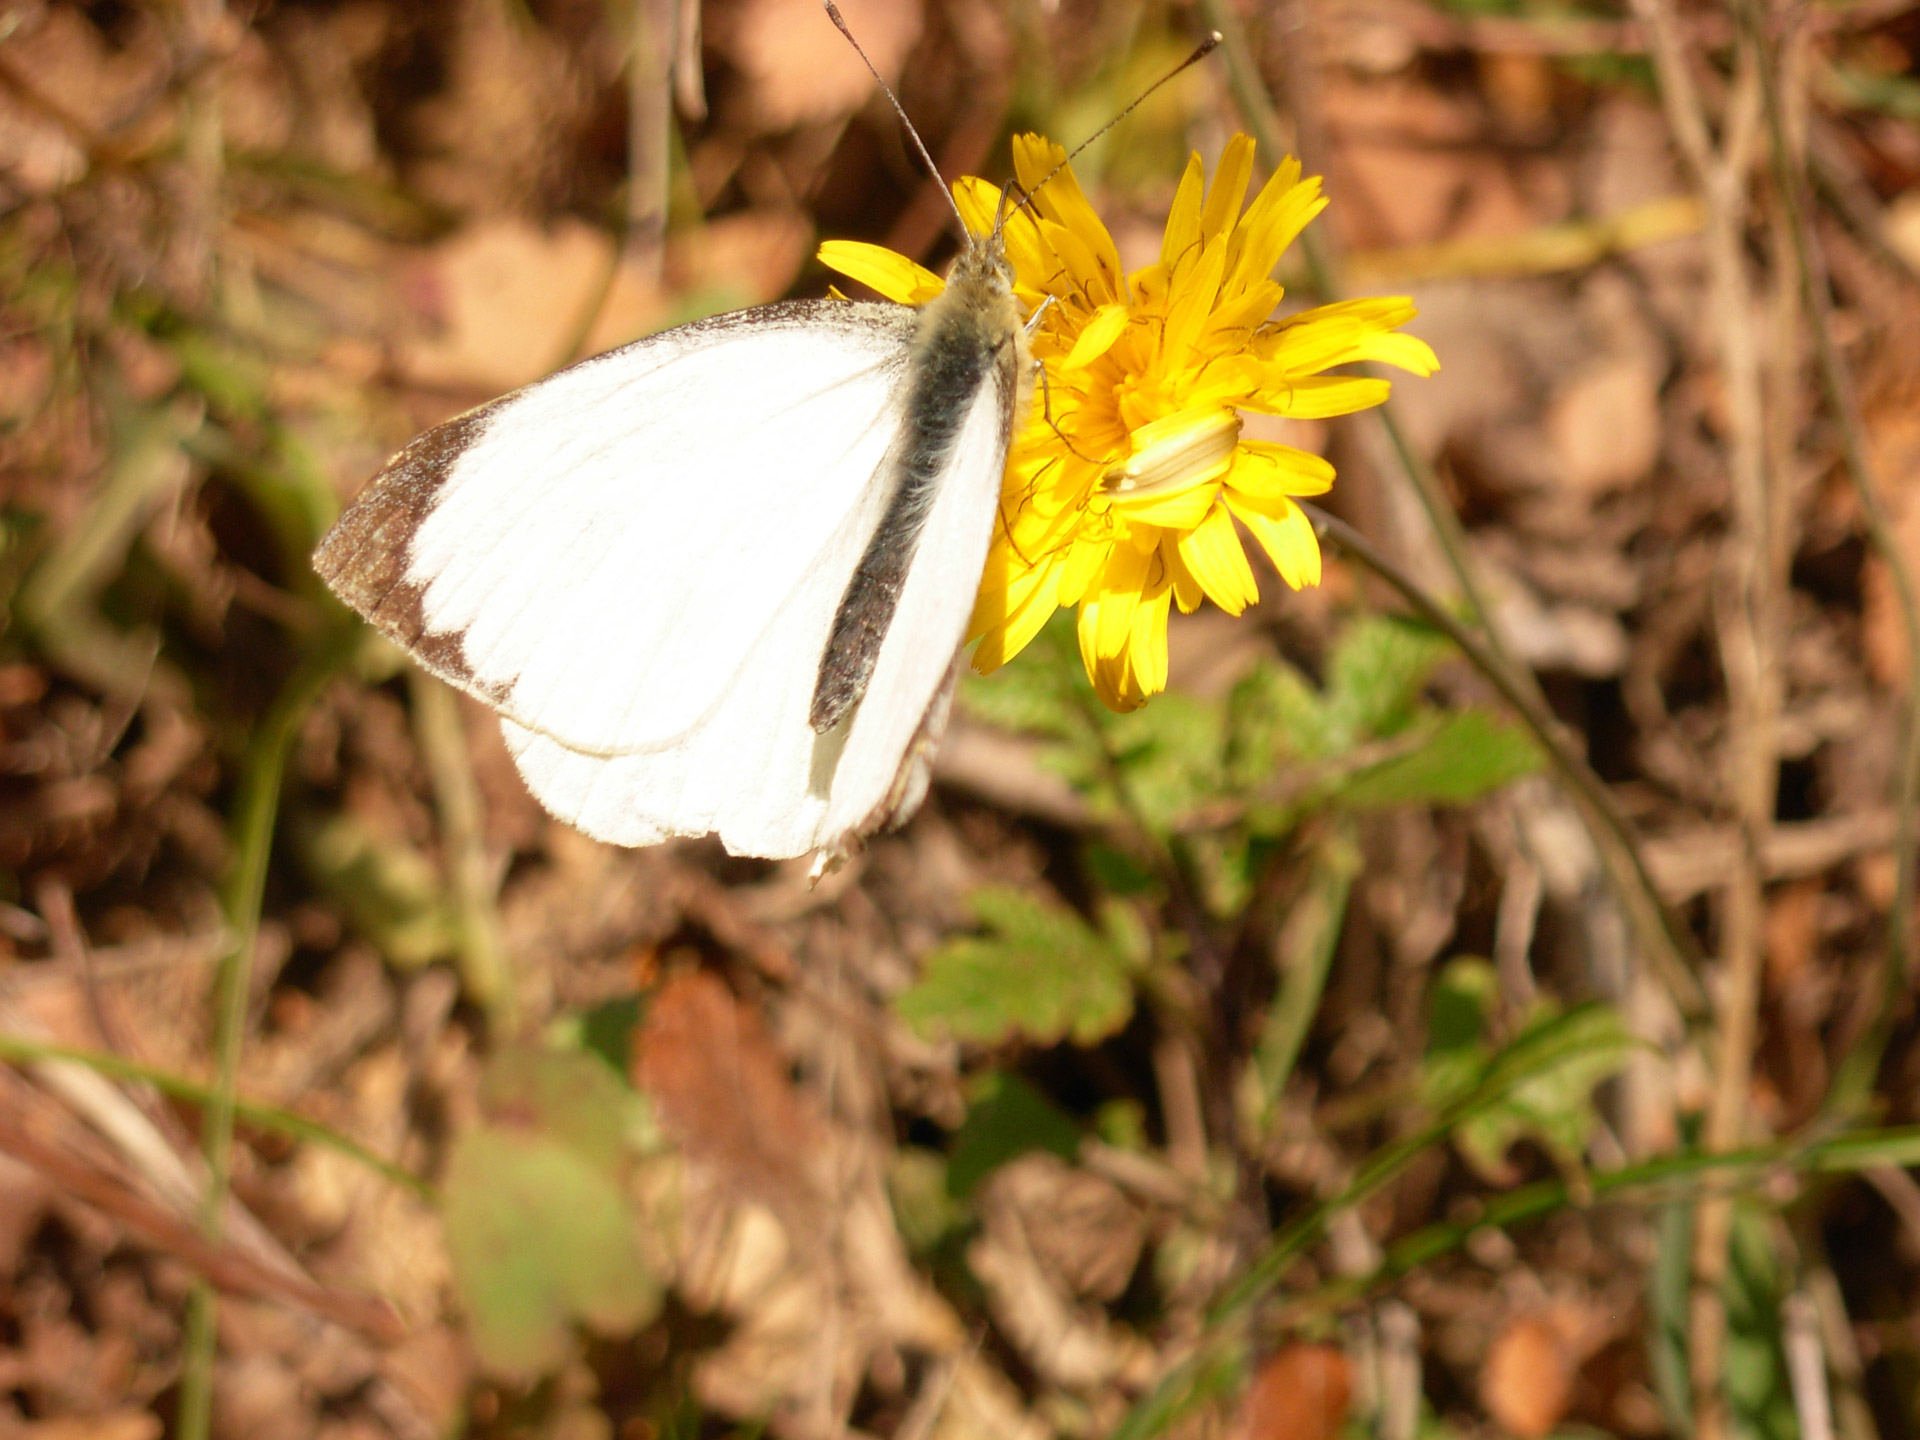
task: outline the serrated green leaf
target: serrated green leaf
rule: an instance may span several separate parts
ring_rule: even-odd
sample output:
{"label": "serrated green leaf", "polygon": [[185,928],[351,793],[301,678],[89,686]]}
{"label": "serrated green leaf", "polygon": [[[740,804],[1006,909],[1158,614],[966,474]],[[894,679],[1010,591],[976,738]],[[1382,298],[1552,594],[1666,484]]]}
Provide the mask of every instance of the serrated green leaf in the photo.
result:
{"label": "serrated green leaf", "polygon": [[1232,689],[1227,702],[1224,768],[1228,782],[1238,790],[1253,789],[1270,779],[1283,762],[1320,760],[1329,753],[1333,738],[1323,699],[1302,674],[1285,662],[1262,660]]}
{"label": "serrated green leaf", "polygon": [[987,889],[970,901],[988,935],[951,940],[928,957],[920,981],[895,999],[895,1012],[921,1033],[944,1032],[959,1039],[998,1044],[1019,1035],[1043,1045],[1070,1038],[1079,1045],[1091,1045],[1125,1025],[1133,1012],[1132,973],[1144,955],[1144,935],[1125,930],[1127,910],[1116,905],[1104,934],[1069,909],[1012,889]]}
{"label": "serrated green leaf", "polygon": [[1500,1070],[1521,1074],[1498,1102],[1482,1109],[1455,1127],[1452,1136],[1462,1155],[1476,1170],[1497,1184],[1508,1179],[1506,1154],[1519,1139],[1532,1138],[1564,1165],[1577,1165],[1599,1121],[1591,1095],[1596,1086],[1620,1072],[1637,1046],[1616,1009],[1596,1002],[1564,1012],[1544,1003],[1508,1043],[1497,1050],[1483,1041],[1460,1042],[1477,995],[1492,999],[1476,984],[1488,975],[1483,961],[1456,962],[1448,968],[1454,983],[1440,992],[1452,1017],[1435,1016],[1446,1026],[1448,1044],[1429,1049],[1422,1076],[1430,1102],[1440,1106]]}
{"label": "serrated green leaf", "polygon": [[445,1184],[445,1235],[476,1352],[488,1369],[525,1379],[564,1362],[570,1325],[578,1322],[608,1333],[633,1329],[657,1311],[661,1290],[640,1259],[630,1211],[618,1182],[571,1145],[546,1135],[487,1126],[467,1133],[454,1147]]}
{"label": "serrated green leaf", "polygon": [[1394,735],[1411,723],[1422,690],[1435,667],[1452,652],[1446,636],[1419,622],[1394,616],[1369,614],[1349,624],[1329,656],[1325,692],[1326,717],[1339,753],[1368,738]]}
{"label": "serrated green leaf", "polygon": [[1335,791],[1335,802],[1348,809],[1365,810],[1412,804],[1465,804],[1540,767],[1540,755],[1532,740],[1521,727],[1507,723],[1482,710],[1472,709],[1447,714],[1436,721],[1431,735],[1419,748],[1358,772],[1342,782]]}
{"label": "serrated green leaf", "polygon": [[1159,696],[1140,709],[1104,720],[1115,769],[1128,794],[1133,812],[1151,830],[1162,836],[1172,832],[1185,816],[1201,804],[1217,800],[1226,788],[1220,762],[1223,745],[1223,708],[1175,691]]}

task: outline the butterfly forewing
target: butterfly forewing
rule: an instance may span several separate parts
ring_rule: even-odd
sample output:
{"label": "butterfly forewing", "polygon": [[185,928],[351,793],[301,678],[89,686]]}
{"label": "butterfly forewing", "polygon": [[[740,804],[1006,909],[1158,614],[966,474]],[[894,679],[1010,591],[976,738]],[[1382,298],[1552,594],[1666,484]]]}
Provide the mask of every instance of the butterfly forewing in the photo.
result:
{"label": "butterfly forewing", "polygon": [[[630,846],[714,831],[735,854],[834,856],[918,804],[989,541],[1023,364],[1010,292],[999,284],[992,307],[964,303],[961,289],[924,309],[840,301],[794,302],[702,321],[600,356],[431,431],[402,452],[347,511],[316,554],[316,568],[347,601],[439,674],[493,704],[527,785],[552,812],[597,838]],[[836,613],[860,600],[856,574],[925,435],[939,430],[922,414],[928,361],[972,346],[971,391],[938,397],[964,419],[925,477],[924,519],[883,606],[858,697],[821,731],[810,722]],[[992,257],[968,252],[976,281]]]}
{"label": "butterfly forewing", "polygon": [[868,488],[893,436],[913,317],[901,307],[824,301],[768,307],[683,327],[583,363],[427,434],[396,457],[322,545],[315,565],[345,598],[446,677],[492,702],[513,720],[582,753],[625,754],[673,746],[708,716],[745,658]]}

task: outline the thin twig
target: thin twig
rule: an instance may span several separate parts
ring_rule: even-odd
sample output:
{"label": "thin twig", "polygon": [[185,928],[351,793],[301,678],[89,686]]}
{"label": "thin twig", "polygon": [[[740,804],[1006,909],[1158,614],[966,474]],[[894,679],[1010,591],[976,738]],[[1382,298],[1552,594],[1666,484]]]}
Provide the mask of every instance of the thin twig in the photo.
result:
{"label": "thin twig", "polygon": [[625,250],[643,277],[658,280],[662,268],[668,207],[670,174],[672,53],[678,24],[673,0],[634,0],[632,11],[632,47],[628,69],[628,177]]}
{"label": "thin twig", "polygon": [[1805,1291],[1796,1291],[1783,1302],[1783,1343],[1791,1391],[1801,1440],[1834,1440],[1834,1423],[1818,1317],[1813,1301]]}
{"label": "thin twig", "polygon": [[[1775,507],[1767,456],[1760,353],[1746,255],[1750,171],[1761,127],[1760,56],[1749,35],[1739,35],[1734,83],[1727,96],[1717,145],[1685,49],[1672,0],[1635,0],[1634,8],[1647,28],[1667,122],[1706,204],[1705,247],[1711,310],[1729,419],[1727,454],[1732,524],[1720,551],[1716,622],[1729,705],[1726,789],[1741,839],[1738,862],[1727,884],[1720,928],[1724,983],[1719,996],[1712,1090],[1701,1142],[1711,1152],[1733,1149],[1744,1139],[1764,951],[1764,879],[1761,851],[1775,811],[1778,769],[1777,722],[1781,702],[1777,642],[1784,576],[1774,533]],[[1729,1423],[1722,1379],[1727,1332],[1724,1294],[1732,1214],[1729,1200],[1704,1199],[1696,1214],[1688,1355],[1698,1440],[1719,1440]]]}

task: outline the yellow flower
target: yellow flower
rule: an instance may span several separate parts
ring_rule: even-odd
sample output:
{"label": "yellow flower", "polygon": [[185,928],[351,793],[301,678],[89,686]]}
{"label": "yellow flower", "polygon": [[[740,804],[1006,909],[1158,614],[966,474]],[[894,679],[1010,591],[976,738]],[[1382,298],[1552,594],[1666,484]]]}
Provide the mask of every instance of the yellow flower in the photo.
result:
{"label": "yellow flower", "polygon": [[[1019,297],[1031,313],[1046,304],[1032,343],[1043,368],[1031,416],[1011,446],[996,531],[972,621],[975,668],[989,673],[1024,648],[1058,607],[1077,606],[1081,658],[1102,701],[1115,710],[1133,709],[1166,685],[1169,607],[1192,613],[1204,597],[1234,615],[1258,598],[1239,528],[1246,528],[1292,588],[1319,583],[1318,540],[1294,498],[1323,494],[1335,478],[1331,464],[1310,452],[1242,437],[1242,411],[1314,419],[1350,413],[1384,401],[1388,381],[1320,373],[1345,363],[1376,360],[1425,376],[1439,367],[1428,345],[1397,330],[1417,313],[1406,297],[1346,301],[1274,319],[1284,289],[1269,277],[1285,249],[1325,205],[1318,178],[1301,179],[1299,163],[1289,158],[1242,211],[1255,157],[1251,137],[1235,135],[1207,187],[1198,154],[1192,156],[1173,203],[1157,263],[1123,273],[1115,243],[1067,169],[1040,184],[1066,158],[1060,145],[1024,134],[1013,145],[1016,176],[1031,205],[1009,213],[1004,234]],[[822,262],[903,303],[922,303],[941,289],[940,277],[882,247],[831,241],[820,249]],[[1001,199],[997,187],[968,176],[953,187],[962,214],[976,235],[990,231]]]}

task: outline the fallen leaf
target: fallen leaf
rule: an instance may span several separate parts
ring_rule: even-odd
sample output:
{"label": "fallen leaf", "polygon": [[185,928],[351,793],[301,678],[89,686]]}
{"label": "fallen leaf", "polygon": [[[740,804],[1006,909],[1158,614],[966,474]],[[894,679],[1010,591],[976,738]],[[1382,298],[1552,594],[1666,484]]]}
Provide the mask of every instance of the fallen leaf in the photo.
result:
{"label": "fallen leaf", "polygon": [[1261,1362],[1243,1400],[1233,1434],[1234,1440],[1336,1440],[1345,1426],[1352,1395],[1351,1367],[1343,1352],[1333,1345],[1296,1343],[1285,1346]]}
{"label": "fallen leaf", "polygon": [[1589,496],[1624,488],[1646,477],[1658,458],[1662,436],[1658,397],[1660,376],[1650,357],[1618,354],[1574,377],[1554,395],[1544,422],[1555,465],[1557,482]]}
{"label": "fallen leaf", "polygon": [[[1920,473],[1920,413],[1915,412],[1912,395],[1904,395],[1873,409],[1864,417],[1871,460],[1876,472],[1890,481],[1887,503],[1894,537],[1911,570],[1920,567],[1920,496],[1910,478]],[[1863,644],[1870,673],[1878,683],[1896,689],[1903,685],[1908,671],[1907,641],[1897,592],[1884,562],[1871,551],[1865,561],[1862,579]]]}
{"label": "fallen leaf", "polygon": [[1523,1315],[1510,1320],[1491,1344],[1482,1370],[1480,1388],[1483,1406],[1499,1426],[1520,1440],[1534,1440],[1549,1433],[1566,1413],[1571,1401],[1576,1362],[1570,1343],[1560,1327],[1539,1315]]}
{"label": "fallen leaf", "polygon": [[647,1004],[645,1021],[634,1038],[635,1082],[653,1101],[662,1124],[690,1154],[772,1209],[794,1240],[823,1233],[822,1192],[815,1167],[827,1138],[818,1117],[804,1107],[757,1011],[738,1002],[722,982],[703,971],[690,970],[671,976]]}
{"label": "fallen leaf", "polygon": [[[748,83],[747,106],[751,119],[764,131],[777,131],[837,119],[859,109],[874,93],[874,79],[853,48],[823,17],[816,0],[747,0],[736,6],[716,9],[710,22],[712,43],[730,59]],[[897,86],[906,58],[921,33],[922,16],[919,0],[842,0],[840,8],[849,28],[882,78]]]}

